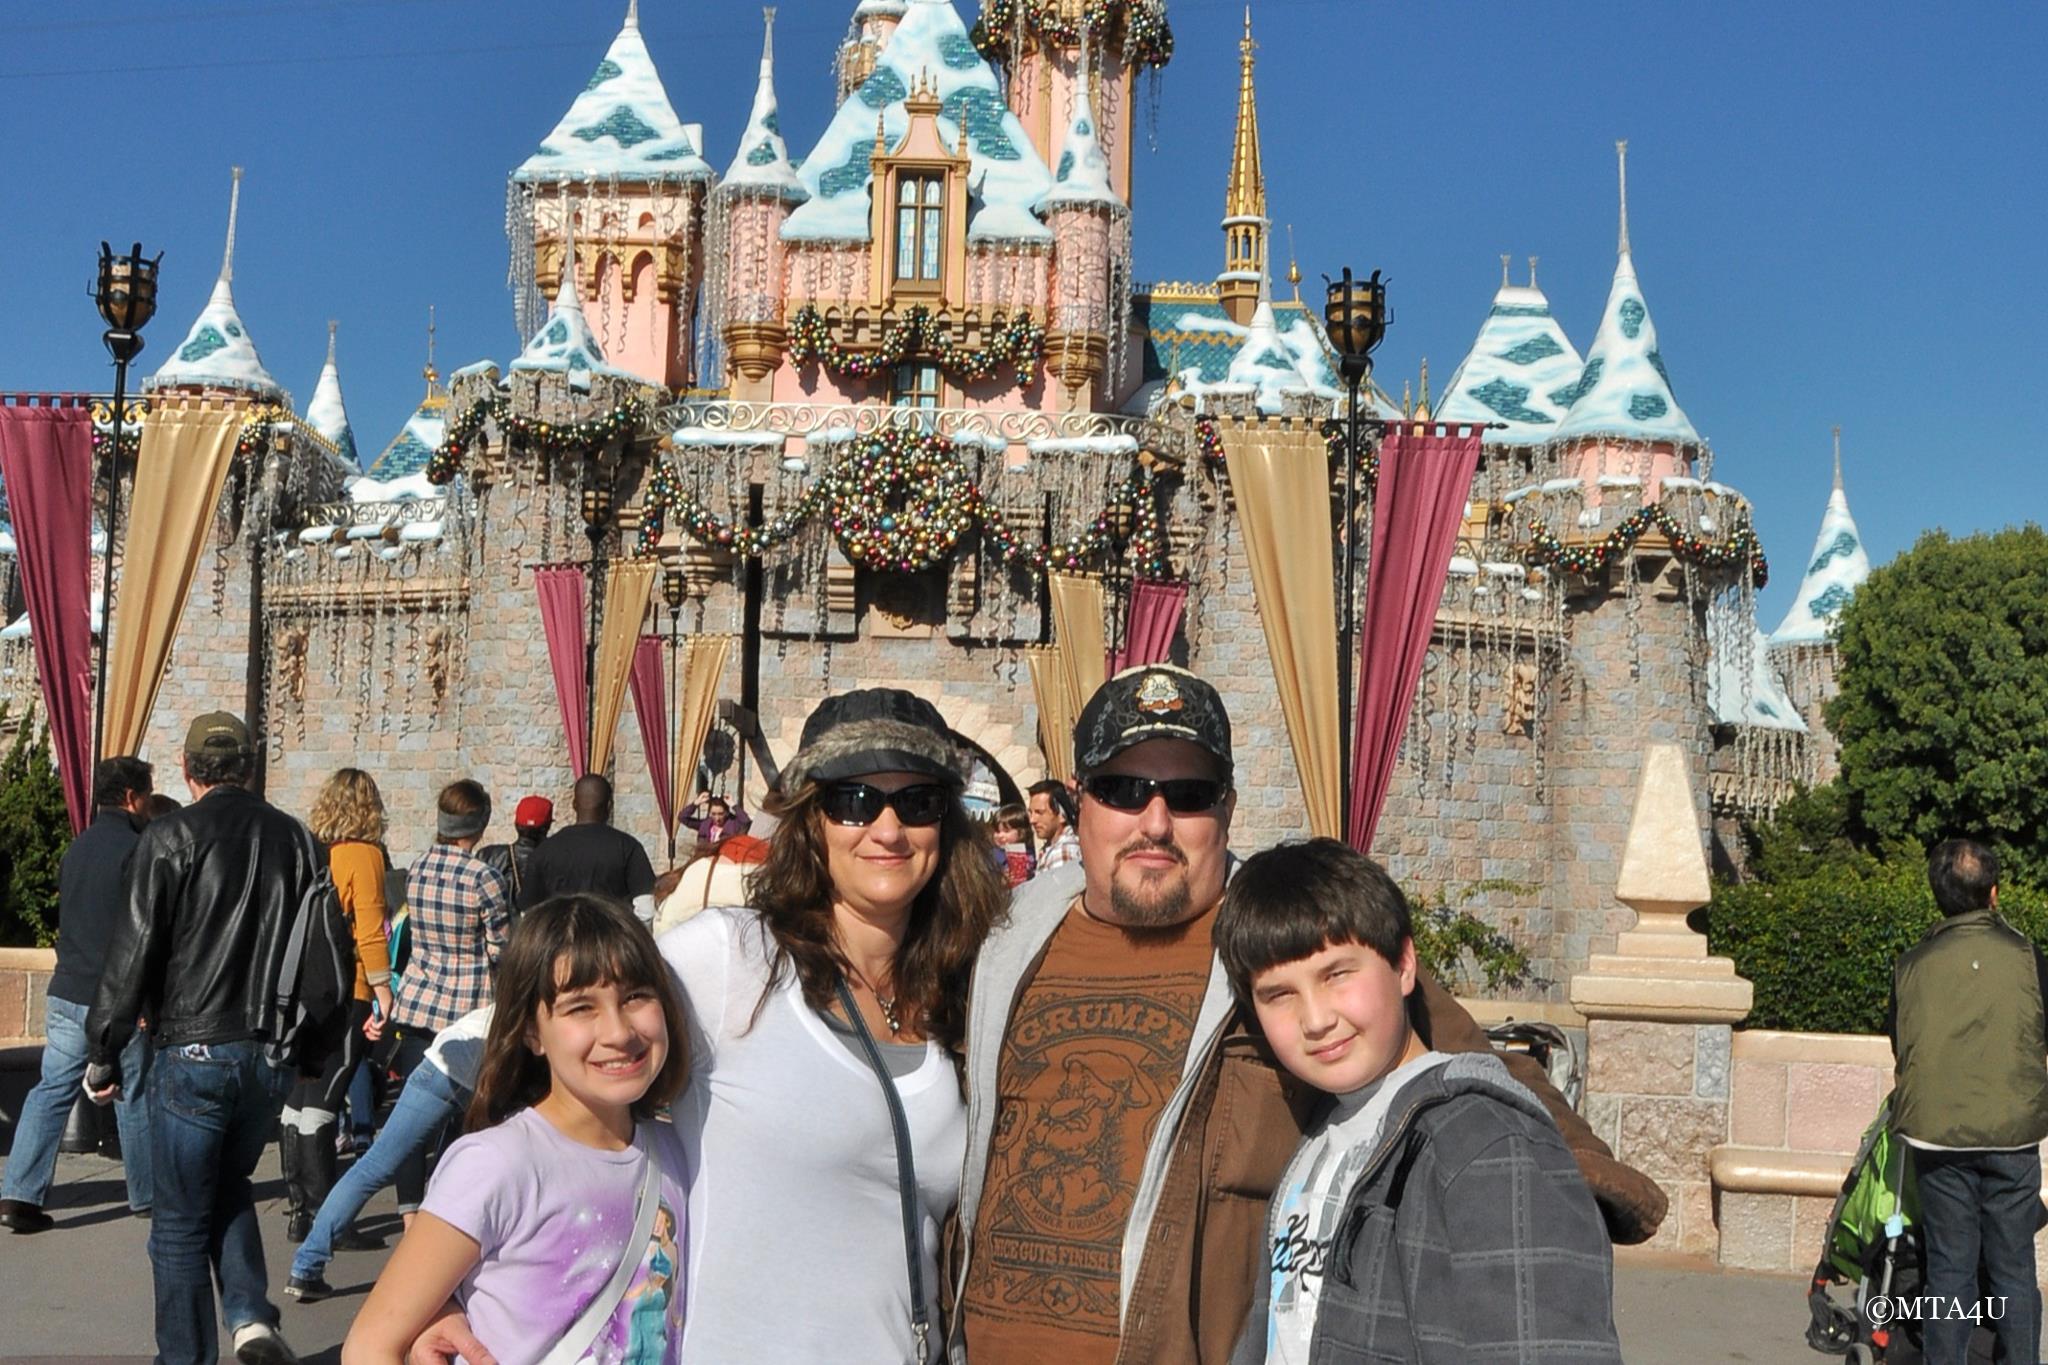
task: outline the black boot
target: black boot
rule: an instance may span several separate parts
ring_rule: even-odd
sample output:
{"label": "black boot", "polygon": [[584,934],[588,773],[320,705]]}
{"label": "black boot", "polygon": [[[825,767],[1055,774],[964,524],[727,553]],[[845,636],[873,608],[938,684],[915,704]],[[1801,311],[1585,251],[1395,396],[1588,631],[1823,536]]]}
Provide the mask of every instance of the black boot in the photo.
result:
{"label": "black boot", "polygon": [[280,1166],[284,1182],[287,1220],[287,1239],[293,1242],[302,1241],[310,1222],[305,1212],[306,1201],[301,1164],[301,1135],[296,1126],[296,1111],[287,1111],[283,1117],[279,1135]]}
{"label": "black boot", "polygon": [[[331,1121],[304,1135],[300,1159],[304,1175],[305,1194],[308,1202],[307,1232],[336,1181],[338,1124]],[[337,1229],[331,1244],[334,1250],[370,1250],[384,1247],[381,1239],[369,1238],[349,1226]]]}

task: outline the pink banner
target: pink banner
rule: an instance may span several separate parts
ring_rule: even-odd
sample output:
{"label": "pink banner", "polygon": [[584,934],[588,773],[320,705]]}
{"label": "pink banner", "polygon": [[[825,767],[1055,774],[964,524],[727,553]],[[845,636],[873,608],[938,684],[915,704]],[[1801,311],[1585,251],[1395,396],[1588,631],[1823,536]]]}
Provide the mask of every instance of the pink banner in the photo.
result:
{"label": "pink banner", "polygon": [[637,643],[629,676],[629,684],[658,809],[661,815],[665,832],[673,830],[674,815],[669,752],[670,716],[664,684],[662,656],[663,643],[658,635],[642,635]]}
{"label": "pink banner", "polygon": [[1188,590],[1184,581],[1140,579],[1135,582],[1130,600],[1122,647],[1111,654],[1109,667],[1111,677],[1127,668],[1167,661],[1180,626]]}
{"label": "pink banner", "polygon": [[0,480],[4,482],[51,743],[74,833],[81,831],[91,817],[91,714],[90,527],[93,468],[90,417],[85,406],[29,406],[17,400],[0,407]]}
{"label": "pink banner", "polygon": [[585,774],[589,753],[586,665],[587,631],[585,612],[586,575],[583,567],[571,565],[537,568],[535,578],[549,658],[568,747],[569,765],[576,776]]}
{"label": "pink banner", "polygon": [[1381,447],[1365,605],[1360,629],[1359,686],[1354,737],[1351,804],[1346,819],[1350,844],[1368,852],[1385,802],[1430,641],[1441,596],[1480,455],[1481,435],[1477,427],[1461,435],[1454,425],[1446,430],[1390,428]]}

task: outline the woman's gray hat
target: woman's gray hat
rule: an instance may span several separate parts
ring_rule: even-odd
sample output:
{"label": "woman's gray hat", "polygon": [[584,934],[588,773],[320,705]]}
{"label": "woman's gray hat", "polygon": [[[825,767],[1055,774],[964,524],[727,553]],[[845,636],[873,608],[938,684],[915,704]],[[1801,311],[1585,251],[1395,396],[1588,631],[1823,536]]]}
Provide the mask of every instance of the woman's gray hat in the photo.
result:
{"label": "woman's gray hat", "polygon": [[928,776],[957,788],[965,785],[964,764],[943,718],[931,703],[903,689],[873,688],[844,693],[824,699],[804,723],[799,751],[781,773],[782,790],[793,793],[806,782],[825,783],[876,773],[907,772]]}

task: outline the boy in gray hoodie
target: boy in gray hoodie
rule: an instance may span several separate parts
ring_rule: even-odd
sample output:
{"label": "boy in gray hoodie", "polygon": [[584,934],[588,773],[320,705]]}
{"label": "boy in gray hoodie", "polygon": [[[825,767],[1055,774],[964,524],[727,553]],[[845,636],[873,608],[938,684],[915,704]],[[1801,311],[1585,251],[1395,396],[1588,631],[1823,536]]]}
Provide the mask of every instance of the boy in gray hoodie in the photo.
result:
{"label": "boy in gray hoodie", "polygon": [[1380,866],[1334,839],[1280,846],[1247,859],[1227,891],[1214,928],[1215,948],[1239,998],[1251,1007],[1274,1053],[1293,1075],[1331,1097],[1305,1135],[1274,1196],[1268,1220],[1270,1259],[1232,1365],[1308,1365],[1365,1358],[1418,1362],[1514,1361],[1526,1365],[1600,1365],[1621,1360],[1612,1314],[1612,1257],[1601,1215],[1545,1108],[1492,1055],[1432,1052],[1411,1026],[1408,1011],[1417,969],[1407,901]]}

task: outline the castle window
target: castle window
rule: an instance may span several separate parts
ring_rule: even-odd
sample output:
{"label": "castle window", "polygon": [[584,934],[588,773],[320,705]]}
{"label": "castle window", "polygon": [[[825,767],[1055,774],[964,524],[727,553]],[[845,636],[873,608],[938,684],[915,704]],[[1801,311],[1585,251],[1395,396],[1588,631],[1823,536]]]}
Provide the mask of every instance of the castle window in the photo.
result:
{"label": "castle window", "polygon": [[939,175],[903,175],[898,179],[895,272],[896,281],[935,284],[941,279],[944,180]]}
{"label": "castle window", "polygon": [[929,410],[938,408],[941,403],[941,379],[938,367],[930,363],[914,361],[897,366],[892,383],[892,401],[895,406]]}

